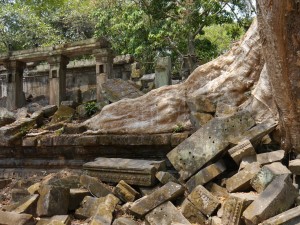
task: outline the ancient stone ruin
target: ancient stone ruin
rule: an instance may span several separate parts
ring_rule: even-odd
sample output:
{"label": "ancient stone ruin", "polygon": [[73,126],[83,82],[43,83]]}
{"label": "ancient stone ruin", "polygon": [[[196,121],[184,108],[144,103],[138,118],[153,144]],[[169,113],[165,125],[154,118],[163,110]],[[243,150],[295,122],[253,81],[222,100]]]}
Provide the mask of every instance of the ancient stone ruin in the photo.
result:
{"label": "ancient stone ruin", "polygon": [[[0,64],[5,67],[7,88],[7,107],[0,109],[0,178],[1,198],[0,224],[75,225],[81,224],[102,225],[127,225],[148,224],[153,225],[190,224],[211,225],[300,224],[299,203],[300,159],[280,149],[280,133],[278,127],[278,114],[267,78],[268,74],[261,50],[260,38],[255,20],[243,39],[224,55],[196,69],[185,81],[172,85],[169,57],[160,59],[155,67],[155,74],[143,75],[138,65],[129,58],[125,63],[113,63],[113,55],[107,41],[95,39],[61,46],[14,52],[0,56]],[[71,58],[92,53],[95,57],[96,102],[88,101],[84,103],[70,100],[66,101],[66,90],[67,64]],[[24,107],[22,85],[25,66],[38,61],[48,61],[49,77],[49,105]],[[131,67],[118,74],[118,79],[113,75],[114,65],[126,64]],[[136,84],[140,82],[157,88],[145,93]]]}

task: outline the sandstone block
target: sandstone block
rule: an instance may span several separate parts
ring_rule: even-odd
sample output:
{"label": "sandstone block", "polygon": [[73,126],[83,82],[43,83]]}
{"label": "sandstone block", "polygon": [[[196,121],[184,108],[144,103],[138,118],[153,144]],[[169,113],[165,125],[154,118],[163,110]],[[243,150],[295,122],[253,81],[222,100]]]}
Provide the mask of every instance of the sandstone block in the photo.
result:
{"label": "sandstone block", "polygon": [[69,201],[69,189],[61,187],[47,185],[43,185],[39,190],[40,197],[37,204],[37,215],[40,216],[45,216],[62,215],[67,214]]}
{"label": "sandstone block", "polygon": [[254,148],[249,140],[245,140],[234,147],[228,150],[229,155],[231,156],[236,163],[238,165],[239,165],[243,158],[254,155],[256,155],[255,149]]}
{"label": "sandstone block", "polygon": [[6,212],[0,211],[0,218],[1,224],[6,225],[34,225],[35,223],[33,216],[29,214],[21,214],[14,212]]}
{"label": "sandstone block", "polygon": [[50,105],[46,106],[41,109],[45,117],[49,117],[53,115],[54,115],[57,110],[58,109],[56,105]]}
{"label": "sandstone block", "polygon": [[114,187],[113,193],[124,202],[133,202],[139,195],[139,193],[133,189],[130,185],[128,185],[125,181],[121,180],[115,188]]}
{"label": "sandstone block", "polygon": [[251,186],[259,193],[261,193],[271,182],[276,176],[284,174],[291,174],[291,170],[290,172],[287,168],[279,162],[276,162],[274,163],[263,166],[259,173],[256,174],[252,179],[250,182]]}
{"label": "sandstone block", "polygon": [[237,192],[235,193],[230,193],[230,197],[239,198],[237,199],[242,199],[248,207],[253,201],[255,201],[258,197],[260,195],[255,192]]}
{"label": "sandstone block", "polygon": [[269,164],[274,162],[278,162],[282,161],[285,155],[285,151],[283,150],[279,150],[275,151],[266,153],[262,153],[257,155],[257,162],[258,162],[262,165]]}
{"label": "sandstone block", "polygon": [[159,57],[157,60],[155,67],[155,87],[158,88],[167,85],[171,85],[171,70],[172,68],[171,59],[168,55],[167,57]]}
{"label": "sandstone block", "polygon": [[27,188],[28,192],[32,195],[38,193],[39,187],[40,189],[41,183],[39,182],[37,183],[36,183]]}
{"label": "sandstone block", "polygon": [[155,176],[156,172],[161,170],[165,170],[166,166],[165,161],[161,161],[141,160],[133,159],[111,158],[97,158],[94,162],[90,162],[83,165],[83,168],[86,170],[87,174],[98,177],[101,181],[113,183],[117,183],[121,180],[123,180],[127,183],[131,185],[152,186],[157,182]]}
{"label": "sandstone block", "polygon": [[37,202],[39,197],[38,193],[33,195],[26,198],[26,201],[23,200],[21,204],[12,211],[22,214],[20,213],[25,213],[35,215],[36,213]]}
{"label": "sandstone block", "polygon": [[218,102],[216,107],[216,111],[215,116],[218,117],[225,117],[230,116],[236,113],[238,109],[238,107],[223,103],[224,102]]}
{"label": "sandstone block", "polygon": [[51,122],[49,123],[54,124],[55,124],[59,122],[66,121],[71,121],[75,113],[75,110],[73,108],[66,106],[61,105],[55,113],[52,118]]}
{"label": "sandstone block", "polygon": [[246,191],[250,189],[251,187],[250,182],[253,177],[260,171],[260,164],[258,163],[253,163],[248,165],[243,169],[236,174],[226,180],[226,187],[229,192]]}
{"label": "sandstone block", "polygon": [[179,183],[177,179],[171,174],[168,172],[162,171],[160,171],[155,174],[157,175],[155,175],[158,180],[159,180],[161,184],[165,184],[169,182]]}
{"label": "sandstone block", "polygon": [[88,190],[82,189],[70,189],[70,194],[69,205],[68,210],[74,210],[78,208],[79,208],[80,204],[83,200],[85,197],[90,195],[90,192]]}
{"label": "sandstone block", "polygon": [[195,126],[193,127],[199,128],[208,122],[212,119],[214,118],[211,114],[207,113],[193,112],[191,112],[190,117],[191,123]]}
{"label": "sandstone block", "polygon": [[228,146],[232,139],[242,135],[242,133],[252,127],[255,123],[248,112],[239,112],[231,117],[225,118],[217,118],[213,119],[202,127],[170,152],[166,155],[176,170],[179,172],[181,179],[185,180],[192,176],[196,172],[208,162],[213,159],[218,155],[222,153]]}
{"label": "sandstone block", "polygon": [[254,156],[248,156],[242,159],[240,163],[239,170],[239,171],[242,170],[248,165],[252,163],[257,162],[256,155],[252,155]]}
{"label": "sandstone block", "polygon": [[226,188],[220,186],[215,183],[207,183],[209,184],[205,185],[205,188],[215,196],[221,198],[226,198],[230,195],[229,194]]}
{"label": "sandstone block", "polygon": [[291,207],[298,195],[298,191],[293,185],[289,174],[285,174],[277,177],[270,183],[267,187],[249,207],[247,207],[243,214],[243,217],[246,223],[252,225],[257,224],[276,215],[277,214],[283,212]]}
{"label": "sandstone block", "polygon": [[176,198],[184,193],[184,189],[181,185],[171,182],[168,183],[162,187],[156,190],[151,194],[144,197],[134,202],[130,210],[134,215],[141,217],[159,205],[165,202]]}
{"label": "sandstone block", "polygon": [[221,218],[217,217],[218,216],[213,216],[211,219],[211,225],[223,225]]}
{"label": "sandstone block", "polygon": [[171,145],[172,147],[176,147],[178,145],[186,139],[188,138],[189,134],[188,132],[183,132],[181,133],[173,133],[171,136]]}
{"label": "sandstone block", "polygon": [[222,173],[226,170],[226,166],[223,160],[219,160],[219,161],[208,166],[202,169],[193,176],[186,182],[186,186],[190,193],[196,186],[200,185],[203,185],[207,183]]}
{"label": "sandstone block", "polygon": [[188,195],[188,200],[205,215],[210,215],[214,212],[215,212],[218,207],[219,207],[220,203],[216,197],[212,195],[209,191],[205,189],[202,185],[198,185],[192,192],[192,193]]}
{"label": "sandstone block", "polygon": [[111,193],[111,191],[101,182],[96,178],[95,177],[91,177],[86,175],[81,175],[80,179],[80,183],[88,190],[92,193],[91,194],[97,197],[103,197]]}
{"label": "sandstone block", "polygon": [[188,100],[187,102],[189,109],[193,112],[212,113],[214,113],[216,110],[216,105],[207,98],[200,96],[201,97],[197,97],[189,99]]}
{"label": "sandstone block", "polygon": [[71,225],[71,220],[70,216],[66,215],[57,215],[55,216],[54,216],[50,218],[41,218],[36,225]]}
{"label": "sandstone block", "polygon": [[20,188],[15,188],[17,189],[12,189],[11,192],[11,200],[14,202],[18,202],[24,198],[25,197],[29,196],[30,194],[26,189]]}
{"label": "sandstone block", "polygon": [[205,224],[207,219],[196,206],[191,203],[188,199],[185,199],[181,205],[180,210],[182,214],[190,223],[194,223]]}
{"label": "sandstone block", "polygon": [[172,203],[168,201],[168,202],[162,204],[154,209],[149,213],[145,216],[145,218],[149,225],[167,225],[174,224],[191,225],[191,224]]}
{"label": "sandstone block", "polygon": [[124,217],[120,217],[120,218],[115,219],[112,225],[139,225],[138,222],[135,221],[129,218]]}
{"label": "sandstone block", "polygon": [[300,175],[300,159],[297,159],[289,161],[289,168],[292,173],[296,175]]}
{"label": "sandstone block", "polygon": [[222,222],[223,225],[239,225],[242,223],[242,219],[241,217],[243,212],[248,205],[247,204],[245,200],[235,197],[229,197],[225,202],[223,209]]}
{"label": "sandstone block", "polygon": [[289,225],[300,224],[300,206],[293,208],[286,211],[266,220],[259,224],[262,225],[282,225],[284,224]]}

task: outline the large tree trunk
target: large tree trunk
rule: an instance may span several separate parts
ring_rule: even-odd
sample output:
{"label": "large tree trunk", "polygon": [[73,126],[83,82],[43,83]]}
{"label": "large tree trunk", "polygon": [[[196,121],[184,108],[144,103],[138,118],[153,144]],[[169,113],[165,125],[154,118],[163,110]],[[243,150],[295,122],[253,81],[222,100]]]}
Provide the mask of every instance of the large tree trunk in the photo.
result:
{"label": "large tree trunk", "polygon": [[282,139],[282,145],[285,150],[295,150],[300,153],[300,66],[300,4],[299,0],[258,0],[258,13],[259,29],[263,47],[264,58],[265,58],[271,84],[272,84],[273,93],[280,117],[280,123]]}
{"label": "large tree trunk", "polygon": [[[260,41],[257,29],[257,23],[255,21],[243,39],[236,45],[229,52],[210,62],[197,68],[189,77],[186,81],[178,85],[167,86],[156,89],[136,99],[125,99],[107,106],[97,115],[85,122],[85,125],[91,130],[102,132],[123,134],[130,133],[159,133],[172,132],[177,124],[181,124],[186,129],[191,128],[190,117],[190,110],[187,105],[187,101],[201,97],[211,100],[215,104],[219,102],[242,108],[246,108],[253,112],[253,115],[258,123],[268,116],[273,117],[272,104],[272,96],[267,97],[269,94],[266,79],[259,81],[264,63],[262,57]],[[266,91],[256,91],[251,94],[257,83]],[[263,108],[264,113],[260,113]]]}

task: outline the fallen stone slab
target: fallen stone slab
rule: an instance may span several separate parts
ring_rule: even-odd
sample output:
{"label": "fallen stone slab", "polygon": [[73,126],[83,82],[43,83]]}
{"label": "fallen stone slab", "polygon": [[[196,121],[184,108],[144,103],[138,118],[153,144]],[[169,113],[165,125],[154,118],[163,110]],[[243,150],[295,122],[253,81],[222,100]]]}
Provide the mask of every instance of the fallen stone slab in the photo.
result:
{"label": "fallen stone slab", "polygon": [[254,163],[247,165],[245,168],[226,180],[226,189],[230,192],[248,191],[251,187],[250,182],[252,178],[256,176],[256,175],[260,170],[260,164],[258,163]]}
{"label": "fallen stone slab", "polygon": [[81,204],[81,207],[76,210],[75,213],[75,217],[81,219],[86,219],[92,217],[91,225],[92,224],[111,224],[113,217],[113,213],[117,204],[119,203],[119,199],[113,195],[111,194],[110,194],[105,197],[97,198],[91,197],[89,196],[85,197]]}
{"label": "fallen stone slab", "polygon": [[185,199],[181,205],[180,208],[180,210],[183,216],[191,223],[207,224],[206,223],[207,218],[203,215],[199,209],[187,199]]}
{"label": "fallen stone slab", "polygon": [[291,174],[291,171],[285,166],[281,164],[283,163],[277,162],[263,166],[261,170],[254,176],[250,182],[251,186],[259,193],[261,193],[271,182],[276,176],[284,174]]}
{"label": "fallen stone slab", "polygon": [[233,138],[240,137],[244,132],[256,124],[253,119],[248,112],[239,112],[234,115],[226,118],[215,118],[210,121],[189,137],[170,152],[166,155],[174,167],[179,173],[182,180],[186,180],[190,177],[200,169],[207,163],[223,152],[224,152]]}
{"label": "fallen stone slab", "polygon": [[255,192],[238,192],[234,193],[230,193],[230,197],[234,197],[240,199],[242,199],[246,204],[248,206],[254,201],[258,198],[259,194]]}
{"label": "fallen stone slab", "polygon": [[193,176],[186,182],[186,186],[189,192],[193,192],[192,191],[195,187],[199,185],[203,185],[214,179],[216,177],[221,174],[226,170],[226,166],[223,160],[219,160],[219,161],[208,166],[202,169]]}
{"label": "fallen stone slab", "polygon": [[283,212],[291,207],[294,203],[298,195],[298,190],[293,186],[292,181],[289,174],[285,174],[277,177],[270,183],[267,187],[249,207],[247,207],[243,214],[243,217],[246,223],[247,224],[252,225],[257,224],[276,215],[277,214]]}
{"label": "fallen stone slab", "polygon": [[69,215],[57,215],[55,216],[54,216],[50,218],[40,218],[40,219],[36,225],[71,225],[71,219]]}
{"label": "fallen stone slab", "polygon": [[278,162],[282,161],[285,155],[285,151],[283,150],[279,150],[275,151],[266,153],[257,154],[256,158],[258,163],[260,163],[262,165],[269,164],[274,162]]}
{"label": "fallen stone slab", "polygon": [[150,212],[145,217],[146,220],[149,225],[168,225],[173,224],[192,225],[170,201],[167,202],[162,204],[157,207]]}
{"label": "fallen stone slab", "polygon": [[37,202],[39,197],[39,195],[37,194],[35,194],[27,198],[25,202],[24,199],[22,204],[21,204],[13,210],[15,212],[21,214],[21,213],[25,213],[35,215],[36,213]]}
{"label": "fallen stone slab", "polygon": [[61,105],[58,109],[53,116],[49,125],[54,124],[61,122],[70,122],[73,118],[75,114],[75,110],[72,108],[67,106]]}
{"label": "fallen stone slab", "polygon": [[225,202],[223,207],[222,224],[225,225],[239,225],[242,223],[242,219],[241,217],[243,212],[247,206],[248,206],[246,201],[242,199],[235,197],[229,197]]}
{"label": "fallen stone slab", "polygon": [[184,194],[184,188],[179,184],[171,182],[167,183],[167,184],[156,190],[151,194],[144,197],[134,202],[131,207],[130,210],[131,213],[139,217],[143,216],[156,207],[164,202],[172,200]]}
{"label": "fallen stone slab", "polygon": [[85,189],[70,189],[70,194],[68,210],[71,211],[76,209],[79,208],[80,204],[86,196],[90,196],[91,195],[89,191]]}
{"label": "fallen stone slab", "polygon": [[209,216],[213,214],[220,205],[220,203],[218,199],[214,196],[207,190],[201,185],[198,185],[187,197],[189,201],[205,215]]}
{"label": "fallen stone slab", "polygon": [[97,179],[97,178],[85,175],[81,175],[80,178],[80,183],[88,190],[89,190],[92,195],[98,197],[104,197],[112,192],[111,191],[104,183],[103,183]]}
{"label": "fallen stone slab", "polygon": [[48,185],[43,185],[39,190],[40,197],[37,203],[37,215],[40,216],[66,215],[68,211],[69,195],[70,191],[67,188]]}
{"label": "fallen stone slab", "polygon": [[124,217],[120,217],[120,218],[115,219],[112,225],[139,225],[138,222],[135,221],[129,218]]}
{"label": "fallen stone slab", "polygon": [[113,183],[117,183],[122,180],[131,185],[152,186],[156,183],[155,173],[161,170],[166,170],[166,166],[165,161],[160,161],[142,160],[134,159],[112,158],[97,158],[95,161],[84,164],[83,167],[87,174],[93,176],[98,177],[101,181],[106,182]]}
{"label": "fallen stone slab", "polygon": [[242,159],[249,156],[256,155],[256,152],[253,146],[249,140],[245,140],[234,147],[228,150],[229,155],[230,155],[237,165],[238,165],[241,163]]}
{"label": "fallen stone slab", "polygon": [[293,208],[286,211],[266,220],[259,224],[262,225],[293,225],[300,224],[300,206]]}
{"label": "fallen stone slab", "polygon": [[56,105],[49,105],[47,106],[46,106],[42,108],[41,107],[41,111],[43,112],[44,117],[50,117],[54,115],[58,108]]}
{"label": "fallen stone slab", "polygon": [[30,195],[30,194],[26,189],[22,188],[15,188],[11,190],[11,201],[14,202],[18,202],[24,198]]}
{"label": "fallen stone slab", "polygon": [[243,158],[240,163],[239,170],[239,171],[242,170],[248,165],[252,163],[257,162],[256,155],[252,155],[254,156],[248,156]]}
{"label": "fallen stone slab", "polygon": [[226,199],[229,195],[229,194],[226,188],[222,187],[215,183],[211,182],[206,185],[205,186],[206,189],[215,196],[217,197]]}
{"label": "fallen stone slab", "polygon": [[139,193],[143,196],[149,195],[158,189],[162,187],[162,185],[158,184],[157,185],[150,187],[144,187],[142,186],[138,187],[138,189]]}
{"label": "fallen stone slab", "polygon": [[139,195],[139,193],[133,189],[130,185],[129,185],[124,181],[122,179],[114,189],[113,192],[118,198],[124,202],[133,202]]}
{"label": "fallen stone slab", "polygon": [[289,168],[292,173],[296,175],[300,175],[300,159],[297,159],[289,161]]}
{"label": "fallen stone slab", "polygon": [[193,112],[191,112],[190,117],[191,122],[194,127],[198,129],[214,118],[211,114],[207,113]]}
{"label": "fallen stone slab", "polygon": [[33,216],[29,214],[21,214],[14,212],[6,212],[0,211],[0,220],[2,225],[34,225],[35,223]]}
{"label": "fallen stone slab", "polygon": [[157,172],[155,176],[156,176],[157,180],[158,179],[161,184],[165,184],[169,182],[179,183],[179,182],[173,175],[168,172],[164,171],[161,171]]}
{"label": "fallen stone slab", "polygon": [[173,133],[171,136],[170,143],[171,141],[171,146],[174,147],[178,146],[179,144],[189,137],[189,132],[183,132],[181,133]]}

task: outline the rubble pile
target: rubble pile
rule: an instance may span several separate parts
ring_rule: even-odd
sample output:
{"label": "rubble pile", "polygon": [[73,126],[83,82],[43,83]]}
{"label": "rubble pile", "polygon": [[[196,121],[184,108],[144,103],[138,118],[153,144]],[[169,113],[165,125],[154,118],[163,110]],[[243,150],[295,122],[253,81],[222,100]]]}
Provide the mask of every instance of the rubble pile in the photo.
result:
{"label": "rubble pile", "polygon": [[277,126],[277,122],[269,119],[259,124],[255,123],[248,111],[241,111],[228,116],[214,118],[205,124],[166,155],[168,159],[159,161],[116,158],[97,158],[93,161],[84,164],[82,172],[62,172],[48,175],[40,180],[33,180],[26,182],[11,182],[11,180],[1,180],[0,184],[3,191],[7,192],[10,187],[9,195],[2,195],[2,206],[0,212],[0,223],[12,225],[22,224],[55,225],[85,224],[98,225],[127,225],[144,224],[157,225],[186,224],[234,225],[275,224],[296,224],[300,222],[299,205],[299,191],[300,159],[277,148],[272,134]]}

